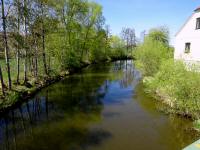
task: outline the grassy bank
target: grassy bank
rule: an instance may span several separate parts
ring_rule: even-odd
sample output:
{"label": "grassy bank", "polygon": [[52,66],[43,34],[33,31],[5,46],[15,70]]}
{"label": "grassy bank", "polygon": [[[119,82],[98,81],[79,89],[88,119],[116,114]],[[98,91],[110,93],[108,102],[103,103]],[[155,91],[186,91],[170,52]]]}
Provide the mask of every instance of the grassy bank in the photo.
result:
{"label": "grassy bank", "polygon": [[200,91],[199,87],[200,83],[200,73],[196,70],[199,70],[199,66],[193,65],[188,66],[184,62],[180,61],[175,61],[173,58],[173,49],[169,47],[168,40],[168,32],[162,29],[155,29],[150,31],[149,35],[145,39],[144,43],[139,46],[134,54],[136,61],[136,67],[142,72],[143,76],[143,84],[144,82],[146,92],[149,93],[157,99],[161,101],[166,105],[166,109],[161,111],[168,113],[174,113],[184,117],[186,117],[194,120],[194,127],[200,127],[199,123],[200,115]]}
{"label": "grassy bank", "polygon": [[190,71],[188,70],[183,62],[171,60],[167,60],[169,61],[164,61],[161,65],[159,71],[152,77],[146,77],[144,78],[144,82],[148,91],[155,95],[156,95],[156,97],[160,99],[170,107],[167,111],[172,113],[176,113],[183,116],[194,119],[199,119],[200,117],[200,92],[199,88],[200,80],[200,73],[196,71],[196,67],[192,68],[190,68]]}
{"label": "grassy bank", "polygon": [[[10,91],[6,91],[6,96],[0,95],[1,100],[0,103],[0,112],[4,112],[11,109],[15,106],[18,105],[32,97],[43,88],[44,88],[63,79],[68,76],[86,67],[95,63],[99,64],[107,62],[110,62],[118,60],[124,60],[128,57],[121,57],[123,58],[115,58],[109,59],[99,62],[82,62],[80,66],[69,69],[70,70],[60,72],[60,74],[51,74],[51,76],[41,76],[37,79],[34,78],[30,76],[28,77],[31,77],[27,84],[26,85],[22,84],[16,85],[18,84],[14,84],[12,90]],[[130,57],[127,58],[129,59],[133,59]]]}
{"label": "grassy bank", "polygon": [[0,112],[2,112],[28,99],[35,95],[35,94],[43,88],[44,88],[56,82],[61,80],[67,76],[75,72],[76,70],[81,69],[91,64],[87,63],[81,63],[81,66],[77,67],[79,68],[74,68],[67,71],[63,71],[58,74],[53,74],[49,76],[42,76],[40,75],[37,79],[32,77],[28,79],[30,79],[26,84],[26,85],[21,82],[21,84],[13,84],[12,90],[10,90],[6,91],[6,95],[5,96],[1,95],[0,98],[1,98],[0,105]]}

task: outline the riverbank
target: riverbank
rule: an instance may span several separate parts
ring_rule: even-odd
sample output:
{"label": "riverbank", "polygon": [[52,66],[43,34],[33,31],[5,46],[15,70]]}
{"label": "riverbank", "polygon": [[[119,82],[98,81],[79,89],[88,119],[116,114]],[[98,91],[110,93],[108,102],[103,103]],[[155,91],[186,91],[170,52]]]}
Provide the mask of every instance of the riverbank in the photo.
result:
{"label": "riverbank", "polygon": [[[61,72],[59,75],[43,77],[37,80],[36,79],[32,79],[30,82],[29,80],[27,85],[22,84],[16,85],[14,85],[11,91],[7,91],[5,96],[1,96],[0,99],[1,99],[0,106],[0,113],[3,113],[11,109],[29,99],[42,89],[51,85],[57,82],[66,78],[66,77],[71,75],[89,66],[90,65],[103,63],[116,61],[119,60],[125,60],[125,58],[119,59],[114,59],[116,58],[108,60],[101,62],[96,62],[92,63],[88,62],[82,62],[79,68],[72,68],[72,69]],[[131,59],[133,58],[128,58],[128,60]]]}
{"label": "riverbank", "polygon": [[[0,149],[4,149],[9,146],[7,149],[13,149],[28,150],[26,149],[36,150],[42,147],[49,150],[53,150],[57,147],[62,150],[71,149],[82,149],[83,147],[87,150],[93,149],[94,150],[113,150],[153,149],[167,149],[174,150],[181,149],[199,138],[193,134],[184,130],[191,126],[191,120],[178,117],[175,115],[168,116],[156,109],[160,104],[152,98],[145,94],[143,86],[140,82],[140,74],[134,67],[133,61],[116,61],[118,62],[97,64],[89,66],[77,74],[68,77],[50,86],[43,89],[22,104],[17,106],[6,113],[0,115],[0,129]],[[144,146],[144,137],[147,142]],[[122,130],[122,125],[126,126]]]}
{"label": "riverbank", "polygon": [[144,82],[148,91],[149,91],[164,103],[168,106],[167,112],[170,113],[175,113],[182,116],[187,118],[191,118],[192,120],[196,120],[200,119],[200,112],[199,114],[200,106],[200,101],[199,103],[200,96],[200,92],[199,88],[200,78],[199,79],[200,74],[193,68],[189,68],[192,69],[188,71],[184,63],[172,60],[169,60],[162,64],[157,74],[156,74],[152,77],[145,77]]}
{"label": "riverbank", "polygon": [[81,67],[75,68],[61,72],[59,75],[52,76],[40,77],[41,78],[37,80],[35,79],[34,78],[25,85],[24,84],[14,85],[11,91],[7,91],[5,96],[1,96],[0,99],[1,99],[0,106],[0,113],[7,112],[5,111],[9,110],[27,100],[32,97],[38,92],[42,89],[61,80],[74,73],[92,64],[93,63],[86,62],[82,62],[80,66]]}
{"label": "riverbank", "polygon": [[140,70],[143,77],[143,82],[145,86],[146,92],[154,97],[165,105],[161,111],[168,114],[175,114],[182,117],[187,118],[194,121],[194,127],[200,127],[200,121],[198,121],[200,118],[200,92],[199,88],[200,80],[199,65],[192,65],[188,66],[182,61],[174,60],[173,55],[175,50],[169,44],[169,32],[166,30],[161,28],[159,29],[155,29],[151,30],[147,37],[146,37],[144,42],[134,51],[134,55],[136,67]]}
{"label": "riverbank", "polygon": [[145,86],[146,92],[153,96],[155,98],[163,103],[165,107],[162,107],[161,111],[168,114],[175,114],[184,118],[185,118],[189,119],[193,121],[193,130],[200,132],[200,100],[199,102],[200,96],[200,92],[199,88],[200,80],[199,76],[200,76],[199,72],[195,70],[197,69],[195,65],[194,68],[190,68],[190,70],[187,69],[184,63],[180,61],[168,60],[161,64],[159,71],[152,77],[147,77],[149,76],[144,77],[143,82]]}

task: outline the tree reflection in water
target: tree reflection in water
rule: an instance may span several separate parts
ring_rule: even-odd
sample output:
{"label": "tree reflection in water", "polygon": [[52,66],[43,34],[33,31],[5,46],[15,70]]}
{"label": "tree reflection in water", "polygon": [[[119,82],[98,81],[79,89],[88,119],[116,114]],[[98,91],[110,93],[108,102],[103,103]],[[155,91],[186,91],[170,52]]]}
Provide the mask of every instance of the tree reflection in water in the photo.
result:
{"label": "tree reflection in water", "polygon": [[[108,91],[109,86],[112,80],[113,81],[121,78],[121,88],[129,86],[133,78],[132,76],[134,72],[132,62],[120,61],[110,64],[94,65],[70,77],[43,90],[32,99],[26,102],[12,110],[9,111],[3,115],[0,120],[0,142],[1,148],[6,150],[13,149],[25,150],[46,149],[50,150],[59,149],[84,149],[89,145],[100,144],[105,139],[112,136],[109,132],[101,130],[93,130],[88,127],[89,123],[101,121],[101,112],[103,108],[103,103],[102,101]],[[110,74],[111,71],[115,73]]]}

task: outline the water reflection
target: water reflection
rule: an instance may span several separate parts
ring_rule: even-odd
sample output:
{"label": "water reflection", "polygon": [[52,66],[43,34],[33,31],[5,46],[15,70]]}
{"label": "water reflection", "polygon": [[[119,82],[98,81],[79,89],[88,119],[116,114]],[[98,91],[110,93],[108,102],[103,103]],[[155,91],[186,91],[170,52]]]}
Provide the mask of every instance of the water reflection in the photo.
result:
{"label": "water reflection", "polygon": [[[90,122],[97,122],[101,121],[101,112],[103,108],[102,100],[103,100],[108,90],[111,80],[117,80],[115,76],[108,73],[114,68],[118,78],[124,75],[121,71],[126,63],[120,61],[113,64],[105,64],[92,66],[81,72],[43,90],[32,99],[13,110],[5,114],[0,120],[0,141],[1,149],[9,150],[10,149],[56,149],[60,144],[60,149],[82,149],[89,144],[99,144],[102,140],[111,136],[110,133],[103,130],[92,131],[87,128],[87,124]],[[124,76],[121,85],[124,86],[128,86]],[[128,67],[132,67],[129,63]]]}
{"label": "water reflection", "polygon": [[[132,61],[118,61],[113,63],[107,63],[99,65],[93,65],[70,77],[43,90],[32,99],[24,103],[12,110],[3,114],[0,118],[0,149],[7,150],[53,150],[57,149],[62,150],[99,150],[120,150],[147,149],[150,147],[154,149],[179,149],[188,144],[196,138],[192,135],[187,135],[184,130],[191,124],[186,120],[175,117],[168,117],[156,110],[156,108],[161,106],[143,92],[143,87],[139,83],[140,73],[134,69],[134,65]],[[141,144],[145,141],[148,144]]]}

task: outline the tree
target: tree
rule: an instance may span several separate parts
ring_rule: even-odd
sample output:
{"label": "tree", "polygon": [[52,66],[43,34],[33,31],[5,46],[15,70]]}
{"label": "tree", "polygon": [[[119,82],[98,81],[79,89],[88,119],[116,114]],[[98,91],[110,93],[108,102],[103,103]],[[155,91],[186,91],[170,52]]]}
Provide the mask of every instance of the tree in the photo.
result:
{"label": "tree", "polygon": [[148,35],[147,38],[149,38],[155,41],[159,41],[166,45],[169,45],[169,30],[168,28],[163,26],[164,27],[154,28],[150,30]]}
{"label": "tree", "polygon": [[27,55],[28,51],[28,26],[27,28],[28,24],[28,11],[27,4],[27,0],[23,0],[23,13],[24,29],[24,45],[25,53],[24,58],[25,56],[24,61],[24,84],[26,84],[28,80],[27,73],[27,61],[28,55],[27,57],[28,53]]}
{"label": "tree", "polygon": [[143,43],[137,47],[136,51],[134,53],[134,57],[136,60],[136,66],[140,69],[143,74],[144,75],[148,76],[152,76],[156,74],[159,70],[160,66],[163,61],[173,57],[173,53],[172,49],[170,49],[168,44],[165,42],[169,40],[164,37],[169,37],[167,36],[165,31],[161,31],[158,27],[158,29],[152,29],[146,37],[144,43]]}
{"label": "tree", "polygon": [[[17,81],[16,79],[17,84],[19,84],[19,80],[20,70],[20,55],[19,57],[20,53],[19,46],[20,48],[19,43],[18,41],[17,46],[17,56],[16,54],[17,58]],[[19,0],[17,0],[16,7],[17,5],[17,13],[18,11],[17,15],[18,13],[17,24],[17,32],[19,38],[20,35],[20,16],[21,18],[20,11],[20,4]]]}
{"label": "tree", "polygon": [[14,30],[14,38],[16,42],[16,52],[17,68],[17,72],[16,83],[19,84],[20,74],[20,48],[22,47],[23,43],[23,37],[21,35],[21,23],[22,11],[21,12],[22,4],[20,1],[20,0],[16,0],[14,1],[15,11],[17,13],[12,15],[15,17],[15,21],[17,21],[13,23],[15,24],[13,28],[17,28],[15,29]]}
{"label": "tree", "polygon": [[[87,43],[90,38],[90,33],[95,24],[100,23],[105,20],[99,20],[102,19],[102,7],[96,3],[92,2],[88,2],[87,4],[89,8],[87,13],[86,14],[85,20],[83,26],[84,24],[85,32],[85,36],[83,40],[83,43],[81,55],[81,59],[83,58],[83,54],[85,50],[86,51],[86,55],[88,55],[88,49],[87,44],[89,43]],[[101,26],[98,27],[101,28]]]}
{"label": "tree", "polygon": [[4,82],[3,77],[1,66],[0,64],[0,74],[1,88],[2,92],[5,97],[5,86]]}
{"label": "tree", "polygon": [[[8,1],[8,0],[1,0],[2,5],[2,23],[4,31],[4,39],[5,55],[9,81],[9,89],[11,89],[11,77],[15,80],[18,85],[22,79],[25,86],[29,86],[29,79],[35,78],[37,81],[46,77],[46,76],[57,75],[61,72],[75,68],[79,68],[83,63],[104,61],[113,58],[112,51],[117,56],[121,57],[121,50],[114,50],[111,46],[111,37],[108,26],[105,26],[105,19],[102,10],[102,6],[94,2],[87,0],[61,0],[57,1],[53,0],[10,0],[13,4],[10,13],[5,16],[5,8],[9,8],[9,6],[4,8],[4,3]],[[133,43],[134,35],[130,36],[129,43]],[[2,80],[2,85],[4,88],[3,78],[0,70],[0,77]],[[13,71],[14,76],[11,76],[10,72]],[[20,69],[23,64],[23,71]],[[1,71],[4,75],[4,70]],[[10,63],[14,63],[11,66]],[[23,76],[19,75],[23,74]]]}
{"label": "tree", "polygon": [[121,32],[121,35],[122,39],[126,42],[127,56],[129,52],[130,49],[132,51],[133,48],[136,47],[136,39],[135,30],[130,28],[123,28]]}
{"label": "tree", "polygon": [[[8,45],[7,32],[6,22],[6,18],[8,14],[6,16],[5,13],[4,0],[1,0],[1,3],[2,7],[1,5],[2,11],[2,17],[3,23],[2,21],[3,31],[3,39],[4,43],[5,55],[6,64],[7,68],[8,80],[8,86],[10,90],[12,86],[11,76],[10,69],[10,63],[8,53],[9,55],[9,49]],[[8,11],[7,13],[9,13]]]}
{"label": "tree", "polygon": [[126,45],[125,41],[118,36],[114,35],[113,36],[112,35],[110,39],[111,53],[111,57],[114,59],[126,58]]}
{"label": "tree", "polygon": [[46,59],[45,44],[45,34],[44,19],[44,6],[43,2],[40,2],[41,8],[41,14],[42,28],[42,50],[43,62],[45,74],[48,75],[48,73]]}

